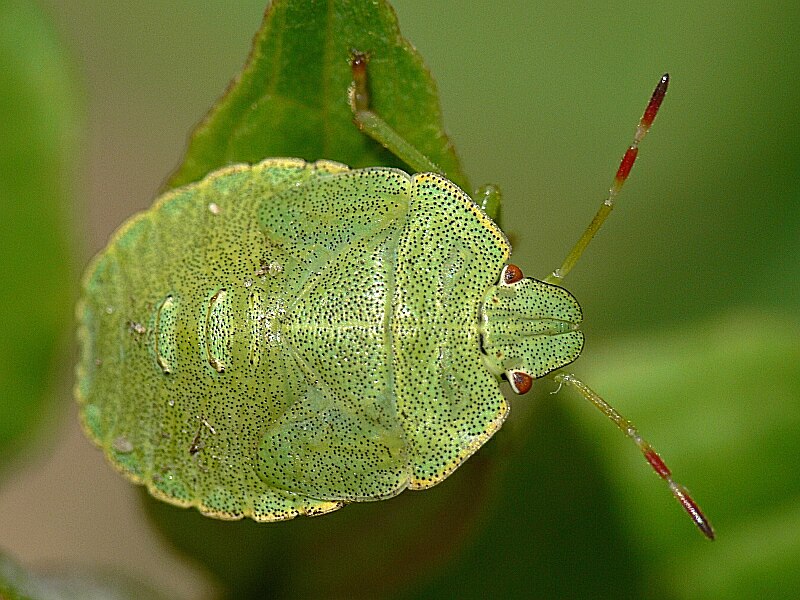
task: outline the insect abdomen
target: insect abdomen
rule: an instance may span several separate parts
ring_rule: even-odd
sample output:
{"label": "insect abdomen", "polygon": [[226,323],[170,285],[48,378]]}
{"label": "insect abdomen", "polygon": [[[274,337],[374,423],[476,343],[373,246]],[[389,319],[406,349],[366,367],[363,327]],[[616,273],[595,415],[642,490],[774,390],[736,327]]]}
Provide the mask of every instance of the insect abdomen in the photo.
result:
{"label": "insect abdomen", "polygon": [[202,182],[170,194],[124,225],[88,270],[79,311],[81,352],[76,389],[87,431],[115,466],[136,482],[146,484],[153,495],[179,505],[191,505],[220,518],[237,518],[247,515],[259,520],[280,520],[304,513],[318,513],[335,509],[339,503],[315,500],[269,487],[254,471],[255,451],[264,428],[283,414],[296,386],[296,366],[288,363],[281,345],[279,324],[285,304],[285,255],[264,235],[257,218],[258,207],[286,185],[317,172],[312,166],[296,160],[272,160],[253,167],[234,167],[214,174]]}

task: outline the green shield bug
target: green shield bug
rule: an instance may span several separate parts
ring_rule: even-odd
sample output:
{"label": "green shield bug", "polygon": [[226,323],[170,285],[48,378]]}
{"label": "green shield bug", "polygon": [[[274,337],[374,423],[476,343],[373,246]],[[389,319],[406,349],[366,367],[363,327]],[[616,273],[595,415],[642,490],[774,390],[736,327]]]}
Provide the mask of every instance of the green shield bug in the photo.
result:
{"label": "green shield bug", "polygon": [[515,394],[527,393],[534,380],[555,371],[554,381],[577,391],[616,423],[634,442],[707,537],[714,532],[699,508],[636,429],[581,381],[557,370],[579,357],[583,344],[581,307],[570,293],[556,285],[571,269],[612,208],[667,90],[667,75],[660,80],[620,166],[607,199],[562,266],[542,282],[525,276],[510,261],[511,245],[491,217],[497,214],[500,195],[490,187],[478,203],[439,173],[439,169],[370,110],[365,55],[355,53],[350,100],[357,125],[408,164],[417,174],[381,167],[353,169],[335,162],[273,157],[255,165],[234,165],[211,173],[201,181],[170,192],[124,224],[88,267],[78,308],[80,352],[76,389],[84,428],[116,468],[158,498],[217,518],[274,521],[329,512],[351,502],[387,499],[407,489],[425,489],[440,483],[500,428],[509,411],[500,383],[506,378]]}

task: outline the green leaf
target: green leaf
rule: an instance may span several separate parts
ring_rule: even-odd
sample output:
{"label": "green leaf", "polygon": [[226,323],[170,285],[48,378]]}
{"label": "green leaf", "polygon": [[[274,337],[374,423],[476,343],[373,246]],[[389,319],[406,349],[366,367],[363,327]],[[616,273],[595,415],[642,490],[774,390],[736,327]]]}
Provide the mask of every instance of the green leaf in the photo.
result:
{"label": "green leaf", "polygon": [[168,183],[173,187],[200,179],[207,173],[225,165],[240,162],[253,163],[267,157],[291,156],[312,160],[326,158],[357,167],[380,165],[404,167],[396,158],[357,129],[348,101],[348,89],[352,81],[350,58],[353,49],[370,55],[368,70],[373,109],[407,140],[444,169],[449,178],[471,192],[466,176],[462,173],[452,145],[442,129],[440,109],[435,84],[417,52],[400,34],[394,12],[386,2],[356,0],[298,1],[276,0],[267,11],[262,27],[256,35],[249,61],[228,91],[194,132],[184,161]]}
{"label": "green leaf", "polygon": [[4,462],[16,450],[48,409],[56,348],[69,324],[73,276],[64,226],[66,207],[72,188],[70,170],[75,155],[78,114],[71,70],[53,33],[34,4],[23,0],[3,0],[0,4],[0,162],[0,253],[2,257],[3,307],[0,311],[0,327],[4,341],[0,346],[0,385],[3,399],[0,403],[0,461]]}
{"label": "green leaf", "polygon": [[609,441],[601,446],[612,468],[612,481],[622,517],[631,531],[660,541],[646,546],[646,567],[651,583],[670,589],[674,598],[766,598],[793,597],[800,586],[800,480],[796,458],[800,453],[800,322],[795,315],[741,311],[678,331],[644,340],[628,340],[608,350],[609,359],[588,372],[585,378],[635,421],[669,464],[677,480],[688,486],[717,530],[717,540],[709,546],[699,534],[690,539],[691,523],[671,500],[665,486],[644,466],[638,453],[626,447],[620,435],[588,410],[581,410],[592,435]]}

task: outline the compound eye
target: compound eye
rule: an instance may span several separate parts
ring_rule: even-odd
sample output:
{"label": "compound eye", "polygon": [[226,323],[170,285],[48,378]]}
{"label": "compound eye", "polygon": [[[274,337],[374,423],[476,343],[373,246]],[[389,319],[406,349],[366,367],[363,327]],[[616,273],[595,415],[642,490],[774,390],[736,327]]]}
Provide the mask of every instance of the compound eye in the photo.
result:
{"label": "compound eye", "polygon": [[506,373],[506,375],[512,389],[515,393],[520,395],[525,394],[530,391],[533,381],[533,377],[522,371],[516,370],[511,370]]}
{"label": "compound eye", "polygon": [[512,285],[522,280],[524,276],[521,269],[517,266],[513,264],[509,264],[504,266],[500,276],[500,285]]}

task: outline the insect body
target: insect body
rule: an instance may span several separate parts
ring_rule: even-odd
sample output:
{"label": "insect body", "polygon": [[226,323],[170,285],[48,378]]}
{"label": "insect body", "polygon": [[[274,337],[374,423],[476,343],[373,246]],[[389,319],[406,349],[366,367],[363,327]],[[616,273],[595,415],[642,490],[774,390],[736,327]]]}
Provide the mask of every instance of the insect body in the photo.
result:
{"label": "insect body", "polygon": [[[427,488],[441,481],[499,428],[509,410],[495,378],[515,368],[540,376],[576,358],[582,346],[579,305],[564,289],[529,279],[508,284],[500,275],[512,251],[504,234],[460,189],[437,174],[409,174],[388,167],[353,170],[325,160],[311,165],[299,160],[270,159],[260,164],[223,169],[194,185],[166,195],[154,207],[126,224],[89,270],[81,312],[83,352],[79,390],[87,429],[128,476],[145,483],[155,495],[179,503],[197,503],[203,512],[230,517],[245,515],[267,520],[336,508],[343,502],[391,497],[406,488]],[[529,320],[520,331],[518,313],[527,310]]]}
{"label": "insect body", "polygon": [[[445,479],[501,426],[509,410],[499,382],[505,377],[517,394],[527,392],[533,381],[575,360],[582,349],[581,309],[569,292],[553,284],[526,278],[510,261],[511,249],[505,234],[469,196],[443,176],[378,167],[354,170],[335,162],[277,158],[218,170],[201,181],[169,193],[124,225],[88,269],[79,310],[81,353],[76,390],[86,431],[120,471],[159,498],[220,518],[271,521],[329,512],[349,502],[389,498],[406,489],[426,489]],[[712,530],[699,510],[636,430],[572,375],[558,374],[556,380],[577,390],[624,428],[707,534]],[[353,94],[357,122],[391,147],[383,122],[359,118],[368,113],[363,94]],[[578,247],[554,278],[562,277],[583,249]],[[644,125],[627,157],[629,171]],[[355,60],[354,79],[359,87],[359,60]]]}

